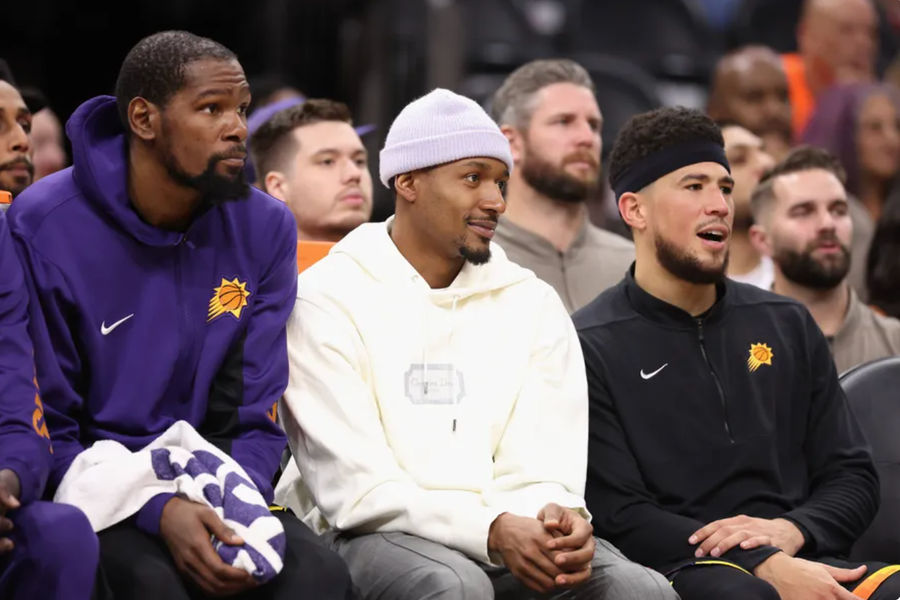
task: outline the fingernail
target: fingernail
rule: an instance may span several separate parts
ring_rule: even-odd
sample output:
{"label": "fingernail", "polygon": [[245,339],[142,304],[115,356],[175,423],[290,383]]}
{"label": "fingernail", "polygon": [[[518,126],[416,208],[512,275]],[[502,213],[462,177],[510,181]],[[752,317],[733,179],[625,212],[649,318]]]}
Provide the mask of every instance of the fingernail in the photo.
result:
{"label": "fingernail", "polygon": [[690,544],[694,544],[698,541],[697,540],[696,536],[691,536],[688,541],[689,541]]}
{"label": "fingernail", "polygon": [[698,558],[703,556],[703,552],[702,550],[698,548],[695,552],[695,557],[699,557]]}
{"label": "fingernail", "polygon": [[710,554],[714,557],[718,557],[720,553],[720,551],[718,547],[712,550]]}

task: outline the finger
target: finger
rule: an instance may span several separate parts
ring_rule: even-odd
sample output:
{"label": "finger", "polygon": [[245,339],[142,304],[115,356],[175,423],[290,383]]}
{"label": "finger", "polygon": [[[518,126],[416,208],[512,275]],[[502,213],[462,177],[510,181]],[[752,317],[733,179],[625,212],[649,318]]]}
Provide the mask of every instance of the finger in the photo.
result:
{"label": "finger", "polygon": [[4,511],[9,510],[13,510],[19,508],[20,504],[19,500],[4,487],[0,485],[0,510]]}
{"label": "finger", "polygon": [[733,535],[737,532],[729,526],[723,526],[704,540],[695,551],[695,556],[699,558],[710,554],[713,549],[729,536]]}
{"label": "finger", "polygon": [[582,547],[593,537],[593,529],[585,520],[581,519],[574,526],[569,534],[564,536],[555,537],[547,542],[547,547],[552,550],[569,549],[577,549]]}
{"label": "finger", "polygon": [[843,583],[854,581],[863,576],[867,569],[866,565],[860,565],[859,567],[852,569],[839,568],[828,565],[824,565],[825,568],[832,577],[838,582]]}
{"label": "finger", "polygon": [[528,561],[536,568],[546,575],[551,582],[558,575],[563,572],[553,561],[553,556],[545,554],[538,548],[523,553],[523,558]]}
{"label": "finger", "polygon": [[234,531],[223,522],[213,510],[209,509],[201,512],[200,517],[209,532],[216,536],[220,540],[229,545],[241,545],[245,541],[237,535]]}
{"label": "finger", "polygon": [[9,538],[0,538],[0,554],[9,553],[14,549],[14,545],[13,541]]}
{"label": "finger", "polygon": [[554,564],[565,572],[572,573],[584,569],[586,565],[589,565],[593,557],[594,551],[592,547],[584,547],[571,552],[559,552],[554,559]]}
{"label": "finger", "polygon": [[688,539],[689,544],[696,544],[701,542],[717,531],[727,519],[714,521],[695,531]]}
{"label": "finger", "polygon": [[553,503],[547,503],[539,512],[538,519],[543,522],[545,528],[558,528],[564,519],[565,511],[560,505]]}
{"label": "finger", "polygon": [[246,583],[253,577],[244,570],[226,564],[213,548],[211,542],[207,542],[194,548],[196,559],[201,561],[206,569],[212,576],[217,583]]}
{"label": "finger", "polygon": [[8,518],[0,517],[0,533],[8,533],[14,529],[14,525],[12,521]]}
{"label": "finger", "polygon": [[182,565],[179,570],[186,575],[207,595],[216,595],[217,581],[200,561],[192,557],[184,560]]}
{"label": "finger", "polygon": [[525,585],[534,590],[544,593],[551,591],[554,587],[554,580],[556,575],[550,576],[540,568],[533,562],[525,558],[519,565],[517,576]]}
{"label": "finger", "polygon": [[838,595],[838,600],[859,600],[859,597],[852,593],[841,587],[837,587]]}
{"label": "finger", "polygon": [[575,587],[587,581],[591,574],[592,570],[589,563],[584,569],[571,573],[562,574],[556,577],[555,584],[559,587]]}
{"label": "finger", "polygon": [[768,545],[772,545],[772,541],[770,537],[765,535],[759,535],[748,538],[740,543],[740,547],[745,550],[753,549],[761,546]]}
{"label": "finger", "polygon": [[726,537],[716,544],[716,545],[710,552],[710,556],[715,557],[719,557],[744,541],[751,538],[757,537],[755,533],[744,530],[740,530],[733,534]]}

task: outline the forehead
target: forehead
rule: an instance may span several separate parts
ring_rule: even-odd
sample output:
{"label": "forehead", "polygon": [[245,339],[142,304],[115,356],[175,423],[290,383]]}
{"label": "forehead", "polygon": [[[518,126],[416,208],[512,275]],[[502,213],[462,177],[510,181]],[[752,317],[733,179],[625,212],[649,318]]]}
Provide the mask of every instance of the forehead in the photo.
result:
{"label": "forehead", "polygon": [[534,96],[533,115],[539,115],[578,111],[583,111],[598,117],[600,116],[600,110],[593,92],[587,88],[571,83],[554,83],[540,89]]}
{"label": "forehead", "polygon": [[508,170],[507,165],[502,161],[492,157],[469,157],[440,165],[428,170],[433,174],[438,176],[448,174],[457,174],[462,171],[467,171],[476,170],[484,172],[492,177],[501,177],[507,174]]}
{"label": "forehead", "polygon": [[365,149],[359,136],[350,124],[342,121],[321,121],[295,128],[292,133],[299,146],[300,153],[307,155],[316,153],[326,149],[354,152]]}
{"label": "forehead", "polygon": [[838,178],[832,173],[823,169],[809,169],[802,171],[778,176],[775,180],[773,186],[776,197],[780,199],[785,208],[799,202],[828,202],[838,199],[846,199],[846,191]]}
{"label": "forehead", "polygon": [[9,112],[16,113],[21,111],[25,112],[29,111],[20,93],[11,85],[8,82],[0,81],[0,107]]}
{"label": "forehead", "polygon": [[730,125],[722,128],[722,134],[725,145],[726,152],[742,147],[762,148],[763,140],[742,126]]}
{"label": "forehead", "polygon": [[759,56],[739,57],[735,60],[730,78],[733,86],[739,90],[762,88],[787,88],[787,82],[786,75],[776,58],[768,58]]}
{"label": "forehead", "polygon": [[232,93],[236,91],[249,93],[249,86],[240,63],[235,60],[226,60],[214,58],[203,58],[191,62],[185,65],[185,75],[183,84],[179,93],[190,95],[197,95],[213,89],[220,90],[227,93]]}
{"label": "forehead", "polygon": [[866,98],[862,105],[861,116],[892,114],[896,112],[896,107],[894,102],[886,93],[875,93]]}

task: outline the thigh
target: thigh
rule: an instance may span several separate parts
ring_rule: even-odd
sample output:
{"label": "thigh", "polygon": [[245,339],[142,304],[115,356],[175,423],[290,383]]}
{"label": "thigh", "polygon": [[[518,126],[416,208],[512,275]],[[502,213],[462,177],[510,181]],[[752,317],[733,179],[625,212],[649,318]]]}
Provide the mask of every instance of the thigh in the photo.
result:
{"label": "thigh", "polygon": [[708,600],[714,598],[727,598],[731,600],[779,600],[779,596],[775,588],[765,581],[737,567],[715,564],[698,564],[681,569],[673,576],[673,588],[683,600]]}
{"label": "thigh", "polygon": [[319,600],[343,600],[353,598],[354,592],[347,566],[337,553],[328,547],[326,543],[295,517],[292,513],[285,511],[272,512],[281,521],[285,531],[286,545],[283,569],[277,576],[264,585],[248,593],[241,595],[241,600],[295,600],[299,598],[307,598]]}
{"label": "thigh", "polygon": [[818,559],[823,563],[842,568],[855,568],[864,563],[867,569],[863,577],[856,581],[841,584],[847,589],[863,600],[896,600],[900,595],[900,565],[892,565],[881,562],[851,562],[839,559]]}
{"label": "thigh", "polygon": [[398,600],[445,599],[490,600],[493,596],[493,591],[489,578],[477,563],[463,554],[440,544],[401,532],[393,532],[351,536],[338,535],[333,538],[333,546],[347,563],[353,580],[364,600],[387,599]]}
{"label": "thigh", "polygon": [[156,600],[163,597],[169,600],[189,600],[193,597],[188,591],[186,583],[180,576],[168,550],[161,539],[147,534],[140,530],[129,520],[107,529],[99,533],[100,547],[100,561],[104,577],[115,597],[137,600]]}

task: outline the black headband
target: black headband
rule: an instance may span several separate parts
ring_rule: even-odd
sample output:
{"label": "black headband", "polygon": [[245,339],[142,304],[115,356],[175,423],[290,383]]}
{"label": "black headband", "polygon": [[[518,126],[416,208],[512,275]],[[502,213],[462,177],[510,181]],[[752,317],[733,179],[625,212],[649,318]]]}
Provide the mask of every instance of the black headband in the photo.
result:
{"label": "black headband", "polygon": [[610,184],[616,195],[616,200],[625,192],[636,192],[665,175],[685,166],[703,162],[715,162],[721,164],[730,174],[730,166],[725,155],[724,147],[714,142],[703,140],[673,145],[659,150],[633,162],[614,180]]}

